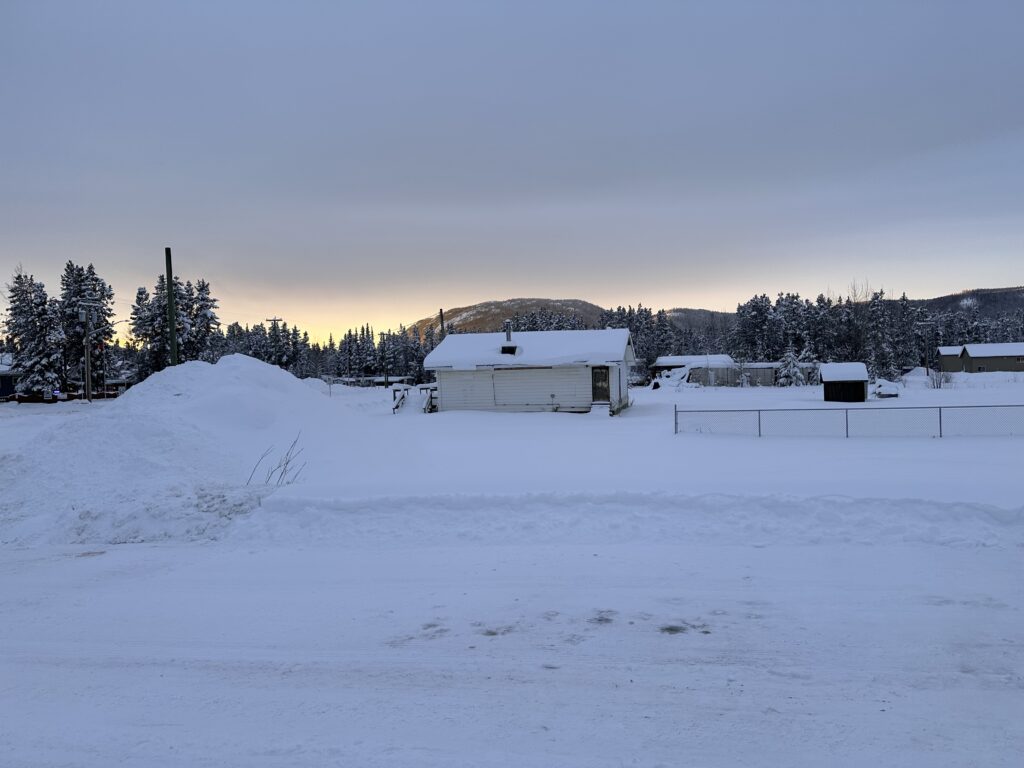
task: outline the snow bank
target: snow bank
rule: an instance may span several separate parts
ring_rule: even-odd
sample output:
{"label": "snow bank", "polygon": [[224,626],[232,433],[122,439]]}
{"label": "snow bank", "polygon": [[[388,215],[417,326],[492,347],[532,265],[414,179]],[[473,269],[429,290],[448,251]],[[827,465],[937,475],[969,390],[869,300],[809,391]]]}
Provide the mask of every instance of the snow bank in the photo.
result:
{"label": "snow bank", "polygon": [[[1011,509],[1015,521],[1024,516],[1012,480],[1019,471],[1020,440],[1012,438],[810,440],[795,438],[769,440],[672,434],[673,408],[821,407],[821,387],[731,389],[719,388],[632,390],[634,406],[615,419],[564,414],[425,414],[413,406],[393,416],[389,391],[302,382],[279,369],[236,355],[213,365],[192,362],[160,373],[110,403],[0,407],[0,543],[19,545],[211,540],[234,536],[315,542],[359,538],[365,526],[397,541],[416,531],[418,536],[517,537],[540,531],[554,540],[574,529],[588,536],[640,535],[646,528],[677,540],[710,535],[747,544],[775,529],[780,540],[899,540],[977,545],[1020,540],[1015,528],[1002,529],[990,519],[995,508]],[[897,402],[924,405],[1022,401],[1019,385],[983,390],[905,390]],[[279,489],[265,487],[266,473],[299,433],[304,467],[299,484]],[[247,486],[254,465],[268,448],[273,449]],[[841,498],[865,498],[865,514]]]}
{"label": "snow bank", "polygon": [[245,356],[232,355],[215,364],[192,361],[154,375],[114,401],[43,416],[54,422],[15,450],[0,457],[0,543],[109,543],[217,538],[234,517],[251,511],[268,491],[264,487],[245,485],[254,461],[270,445],[287,446],[310,415],[323,407],[323,397],[288,373]]}
{"label": "snow bank", "polygon": [[237,541],[362,546],[553,544],[696,543],[764,546],[778,544],[857,544],[872,545],[911,543],[959,547],[1024,546],[1024,514],[1020,512],[981,504],[943,503],[913,499],[859,499],[837,496],[803,498],[786,495],[753,496],[716,494],[694,496],[665,493],[540,493],[516,495],[439,495],[348,499],[332,498],[327,489],[294,485],[272,496],[244,524],[230,531],[230,538]]}

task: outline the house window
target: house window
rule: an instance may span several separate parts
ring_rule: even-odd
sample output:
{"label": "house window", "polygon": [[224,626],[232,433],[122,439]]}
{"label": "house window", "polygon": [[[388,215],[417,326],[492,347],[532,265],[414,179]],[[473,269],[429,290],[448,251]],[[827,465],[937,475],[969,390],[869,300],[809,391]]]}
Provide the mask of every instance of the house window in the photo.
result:
{"label": "house window", "polygon": [[976,367],[976,372],[986,372],[986,366],[982,366],[980,365]]}
{"label": "house window", "polygon": [[1017,357],[1016,360],[1017,363],[1024,363],[1024,357]]}

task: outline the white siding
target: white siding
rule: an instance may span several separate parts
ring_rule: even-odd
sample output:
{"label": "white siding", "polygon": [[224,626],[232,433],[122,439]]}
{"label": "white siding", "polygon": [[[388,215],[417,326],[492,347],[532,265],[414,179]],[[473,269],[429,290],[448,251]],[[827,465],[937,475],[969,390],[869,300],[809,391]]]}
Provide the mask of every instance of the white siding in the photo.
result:
{"label": "white siding", "polygon": [[621,398],[621,393],[620,382],[622,375],[621,370],[621,366],[617,365],[609,365],[610,394],[610,405],[613,411],[617,408]]}
{"label": "white siding", "polygon": [[438,410],[455,410],[464,409],[489,410],[494,408],[494,395],[492,378],[489,370],[481,371],[437,371],[438,395]]}
{"label": "white siding", "polygon": [[590,409],[592,392],[590,368],[585,366],[552,368],[511,369],[464,371],[437,370],[439,410],[477,410],[542,411],[551,410],[554,404],[560,411],[586,411]]}
{"label": "white siding", "polygon": [[581,366],[542,369],[498,370],[494,372],[495,405],[500,408],[548,410],[555,406],[559,410],[589,410],[591,403],[591,385],[589,368]]}

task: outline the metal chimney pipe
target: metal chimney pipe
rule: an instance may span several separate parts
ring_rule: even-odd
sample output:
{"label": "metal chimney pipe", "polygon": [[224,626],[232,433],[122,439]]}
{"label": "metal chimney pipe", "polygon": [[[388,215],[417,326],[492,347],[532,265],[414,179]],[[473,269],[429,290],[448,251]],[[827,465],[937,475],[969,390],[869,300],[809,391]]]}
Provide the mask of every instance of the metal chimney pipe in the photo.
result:
{"label": "metal chimney pipe", "polygon": [[512,324],[511,320],[504,320],[504,328],[507,342],[512,342]]}

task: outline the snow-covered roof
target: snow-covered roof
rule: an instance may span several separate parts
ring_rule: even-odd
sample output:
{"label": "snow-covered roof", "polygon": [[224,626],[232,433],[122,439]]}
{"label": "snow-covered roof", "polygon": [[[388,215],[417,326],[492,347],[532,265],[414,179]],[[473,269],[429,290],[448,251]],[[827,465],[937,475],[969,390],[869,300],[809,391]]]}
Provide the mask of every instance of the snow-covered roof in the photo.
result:
{"label": "snow-covered roof", "polygon": [[964,349],[969,356],[973,358],[984,357],[1007,357],[1024,356],[1024,342],[1017,342],[1015,343],[994,343],[972,344],[964,345]]}
{"label": "snow-covered roof", "polygon": [[942,346],[938,347],[938,354],[941,356],[959,356],[964,348],[961,344],[956,346]]}
{"label": "snow-covered roof", "polygon": [[848,362],[836,363],[822,363],[819,370],[820,378],[823,382],[852,381],[862,381],[866,382],[869,378],[866,366],[863,362]]}
{"label": "snow-covered roof", "polygon": [[[584,330],[513,332],[511,342],[507,341],[504,333],[473,333],[448,335],[424,360],[424,368],[431,369],[473,370],[478,368],[582,365],[601,365],[613,362],[635,362],[628,329],[606,329],[602,330]],[[502,347],[515,347],[515,354],[503,354]]]}
{"label": "snow-covered roof", "polygon": [[710,366],[719,367],[730,367],[734,365],[734,360],[727,354],[714,354],[712,355],[677,355],[661,356],[656,359],[653,367],[706,367]]}

